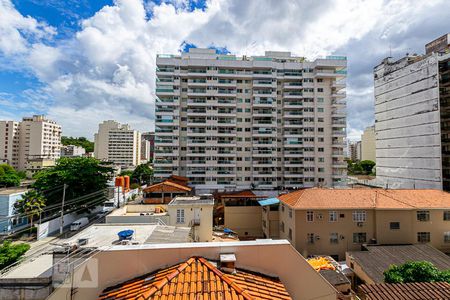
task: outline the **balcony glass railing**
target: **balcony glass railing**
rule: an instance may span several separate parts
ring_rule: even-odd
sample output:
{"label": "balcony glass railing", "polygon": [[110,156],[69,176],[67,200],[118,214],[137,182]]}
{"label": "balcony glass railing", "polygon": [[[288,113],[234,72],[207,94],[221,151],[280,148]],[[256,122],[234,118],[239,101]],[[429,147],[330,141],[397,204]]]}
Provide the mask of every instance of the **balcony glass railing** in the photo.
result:
{"label": "balcony glass railing", "polygon": [[220,74],[235,74],[236,72],[235,70],[219,69],[218,72]]}
{"label": "balcony glass railing", "polygon": [[156,88],[156,92],[158,93],[167,92],[174,92],[174,89],[172,88],[173,89],[169,88]]}

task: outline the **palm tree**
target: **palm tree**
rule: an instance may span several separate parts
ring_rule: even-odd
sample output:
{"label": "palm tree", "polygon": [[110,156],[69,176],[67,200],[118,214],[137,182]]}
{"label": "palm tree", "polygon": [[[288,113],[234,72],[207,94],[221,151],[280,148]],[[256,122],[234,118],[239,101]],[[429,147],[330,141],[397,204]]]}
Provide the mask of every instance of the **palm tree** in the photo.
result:
{"label": "palm tree", "polygon": [[34,217],[39,215],[43,210],[45,206],[45,199],[42,194],[35,190],[30,190],[23,195],[21,199],[16,202],[14,206],[16,213],[25,214],[27,217],[31,225],[30,230],[31,233],[33,226],[33,221]]}

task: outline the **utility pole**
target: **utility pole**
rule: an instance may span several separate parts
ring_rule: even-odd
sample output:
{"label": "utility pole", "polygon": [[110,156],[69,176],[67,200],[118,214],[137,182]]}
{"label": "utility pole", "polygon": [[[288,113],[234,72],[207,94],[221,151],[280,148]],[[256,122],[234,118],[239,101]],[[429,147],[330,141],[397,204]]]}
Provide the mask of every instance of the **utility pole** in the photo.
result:
{"label": "utility pole", "polygon": [[60,234],[64,233],[63,232],[64,222],[64,206],[66,190],[67,185],[65,183],[63,189],[63,194],[61,210],[60,230]]}

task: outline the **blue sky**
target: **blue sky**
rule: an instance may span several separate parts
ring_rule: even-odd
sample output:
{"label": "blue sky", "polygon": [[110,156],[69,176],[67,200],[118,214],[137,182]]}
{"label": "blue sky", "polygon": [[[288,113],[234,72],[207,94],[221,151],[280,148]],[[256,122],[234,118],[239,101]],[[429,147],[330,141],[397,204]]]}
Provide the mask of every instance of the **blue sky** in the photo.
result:
{"label": "blue sky", "polygon": [[126,122],[143,132],[154,128],[155,57],[157,53],[175,53],[193,46],[213,47],[224,53],[230,52],[239,55],[261,55],[266,50],[280,50],[311,58],[332,54],[346,55],[348,59],[348,133],[351,138],[357,138],[363,129],[373,123],[373,89],[372,68],[391,52],[395,58],[410,52],[422,53],[425,43],[449,31],[450,3],[444,0],[419,1],[359,0],[290,1],[262,0],[157,1],[123,0],[108,1],[68,0],[0,0],[0,119],[17,119],[33,113],[44,113],[63,125],[63,133],[67,135],[85,136],[91,139],[98,123],[108,118]]}

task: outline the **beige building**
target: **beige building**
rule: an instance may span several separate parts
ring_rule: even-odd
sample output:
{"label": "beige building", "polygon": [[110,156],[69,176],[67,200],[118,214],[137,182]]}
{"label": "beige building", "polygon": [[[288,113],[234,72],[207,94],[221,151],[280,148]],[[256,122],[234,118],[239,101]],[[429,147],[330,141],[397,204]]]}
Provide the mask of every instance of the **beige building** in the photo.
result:
{"label": "beige building", "polygon": [[29,160],[39,159],[56,161],[60,157],[61,141],[61,126],[41,115],[36,115],[32,117],[24,117],[21,122],[7,121],[0,121],[0,150],[0,159],[6,162],[21,171],[27,171]]}
{"label": "beige building", "polygon": [[98,132],[95,135],[94,156],[98,159],[112,162],[116,165],[123,167],[136,166],[140,164],[141,158],[141,136],[139,131],[134,130],[127,124],[121,124],[113,120],[109,120],[99,124]]}
{"label": "beige building", "polygon": [[41,170],[51,167],[55,166],[56,162],[54,159],[42,158],[30,158],[32,159],[28,159],[26,166],[26,170],[25,170],[27,178],[32,178],[34,174],[35,174]]}
{"label": "beige building", "polygon": [[198,196],[192,196],[188,197],[178,196],[173,199],[168,205],[168,211],[170,218],[170,226],[180,226],[192,228],[192,234],[194,241],[201,242],[208,242],[212,241],[212,236],[213,232],[212,228],[213,224],[213,214],[214,200],[211,195],[202,195]]}
{"label": "beige building", "polygon": [[272,189],[279,187],[312,187],[318,185],[334,186],[342,184],[346,176],[346,166],[343,149],[346,132],[346,104],[345,99],[346,57],[334,56],[308,61],[301,57],[292,56],[290,52],[277,52],[267,51],[264,56],[240,57],[218,54],[212,49],[192,49],[178,56],[160,54],[157,58],[155,165],[155,176],[163,178],[173,174],[189,177],[196,189],[209,192],[213,190]]}
{"label": "beige building", "polygon": [[[69,273],[65,282],[55,289],[49,300],[64,299],[72,291],[77,290],[72,295],[72,300],[89,299],[116,299],[118,295],[133,299],[145,298],[150,300],[163,298],[198,299],[253,299],[257,300],[268,299],[337,300],[337,291],[299,255],[287,241],[260,240],[258,241],[203,243],[168,244],[162,245],[116,246],[100,250],[93,258],[84,262],[77,260],[66,269],[76,271]],[[91,275],[96,284],[86,284],[86,270],[92,271]],[[184,287],[178,291],[178,282]]]}
{"label": "beige building", "polygon": [[362,244],[368,243],[389,244],[403,244],[428,243],[440,250],[450,253],[450,194],[436,190],[395,190],[373,189],[322,189],[313,188],[293,192],[278,197],[281,202],[280,209],[280,238],[287,238],[302,255],[329,255],[341,261],[345,258],[345,252],[359,250]]}
{"label": "beige building", "polygon": [[349,143],[349,156],[352,161],[360,161],[361,159],[361,141],[354,141]]}
{"label": "beige building", "polygon": [[361,161],[365,160],[369,160],[375,162],[376,162],[376,150],[375,139],[376,141],[375,132],[375,126],[371,126],[366,128],[361,136]]}

